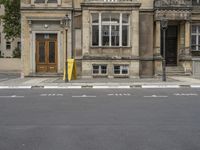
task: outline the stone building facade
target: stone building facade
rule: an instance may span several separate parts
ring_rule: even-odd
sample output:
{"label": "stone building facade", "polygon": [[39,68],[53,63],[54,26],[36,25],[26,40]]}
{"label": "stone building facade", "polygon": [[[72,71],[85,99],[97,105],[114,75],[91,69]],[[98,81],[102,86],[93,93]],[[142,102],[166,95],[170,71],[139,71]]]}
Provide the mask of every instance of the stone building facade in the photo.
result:
{"label": "stone building facade", "polygon": [[[56,74],[63,74],[64,64],[67,58],[75,58],[77,63],[78,76],[85,78],[106,77],[110,78],[119,77],[127,77],[131,78],[146,77],[150,77],[162,74],[163,46],[163,37],[160,25],[161,20],[164,16],[168,21],[168,28],[166,34],[166,63],[168,68],[181,68],[184,74],[192,74],[192,58],[199,55],[200,47],[200,14],[199,8],[200,4],[199,0],[73,0],[21,0],[22,28],[22,51],[23,71],[25,76],[36,75],[41,74],[45,75]],[[69,19],[67,24],[65,21],[66,15]]]}

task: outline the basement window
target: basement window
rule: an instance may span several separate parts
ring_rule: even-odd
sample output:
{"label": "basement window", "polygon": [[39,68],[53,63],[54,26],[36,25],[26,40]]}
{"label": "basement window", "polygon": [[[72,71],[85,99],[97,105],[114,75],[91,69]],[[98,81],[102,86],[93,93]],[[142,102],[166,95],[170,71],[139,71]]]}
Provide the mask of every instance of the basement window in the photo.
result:
{"label": "basement window", "polygon": [[129,71],[129,66],[127,65],[114,65],[114,74],[117,75],[128,75]]}
{"label": "basement window", "polygon": [[95,65],[97,64],[93,65],[93,74],[96,75],[106,75],[107,73],[107,65]]}

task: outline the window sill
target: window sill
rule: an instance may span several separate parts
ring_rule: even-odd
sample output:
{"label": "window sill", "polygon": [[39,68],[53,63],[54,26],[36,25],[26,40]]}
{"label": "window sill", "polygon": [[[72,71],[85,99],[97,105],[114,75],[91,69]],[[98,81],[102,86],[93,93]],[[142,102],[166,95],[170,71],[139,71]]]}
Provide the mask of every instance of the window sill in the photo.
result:
{"label": "window sill", "polygon": [[125,78],[129,77],[129,74],[114,74],[114,77],[117,78],[122,78],[127,77]]}
{"label": "window sill", "polygon": [[95,78],[99,78],[97,77],[101,78],[105,78],[109,75],[107,74],[93,74],[91,75]]}

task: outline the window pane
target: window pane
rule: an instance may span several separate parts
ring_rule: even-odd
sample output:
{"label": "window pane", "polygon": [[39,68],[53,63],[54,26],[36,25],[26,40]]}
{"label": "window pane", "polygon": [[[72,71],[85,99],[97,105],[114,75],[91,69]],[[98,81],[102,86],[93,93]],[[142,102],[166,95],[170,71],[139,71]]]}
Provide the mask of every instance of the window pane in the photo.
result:
{"label": "window pane", "polygon": [[55,42],[49,42],[49,63],[55,63]]}
{"label": "window pane", "polygon": [[114,66],[114,74],[120,74],[120,66]]}
{"label": "window pane", "polygon": [[47,3],[57,3],[57,0],[48,0]]}
{"label": "window pane", "polygon": [[45,42],[40,42],[39,45],[39,63],[45,63]]}
{"label": "window pane", "polygon": [[9,49],[11,49],[11,42],[6,42],[6,47],[7,51]]}
{"label": "window pane", "polygon": [[128,26],[122,26],[122,46],[128,46]]}
{"label": "window pane", "polygon": [[125,66],[121,66],[122,70],[122,74],[128,74],[128,66],[124,65]]}
{"label": "window pane", "polygon": [[198,41],[197,45],[200,45],[200,34],[198,37]]}
{"label": "window pane", "polygon": [[129,14],[123,14],[122,17],[122,23],[128,23],[129,21]]}
{"label": "window pane", "polygon": [[192,35],[192,45],[196,45],[197,41],[196,43],[196,36],[194,35]]}
{"label": "window pane", "polygon": [[106,65],[102,65],[101,68],[101,74],[106,74],[107,72],[107,66]]}
{"label": "window pane", "polygon": [[193,25],[192,28],[192,33],[196,33],[197,31],[197,26]]}
{"label": "window pane", "polygon": [[99,26],[97,25],[93,25],[92,28],[92,45],[94,46],[98,46],[99,44]]}
{"label": "window pane", "polygon": [[110,22],[110,14],[108,13],[103,13],[102,16],[102,23],[109,22]]}
{"label": "window pane", "polygon": [[97,65],[93,65],[93,74],[99,74],[99,66]]}
{"label": "window pane", "polygon": [[109,46],[109,26],[104,26],[106,25],[102,26],[102,45],[105,46]]}
{"label": "window pane", "polygon": [[99,14],[92,14],[92,23],[98,23],[99,21]]}
{"label": "window pane", "polygon": [[35,3],[45,3],[45,0],[35,0]]}
{"label": "window pane", "polygon": [[120,17],[121,16],[117,13],[113,14],[111,14],[111,22],[114,23],[119,23]]}
{"label": "window pane", "polygon": [[198,32],[200,35],[200,25],[197,26]]}
{"label": "window pane", "polygon": [[196,46],[194,45],[191,46],[192,50],[196,50]]}
{"label": "window pane", "polygon": [[112,46],[119,46],[119,26],[112,26],[111,37],[111,42]]}

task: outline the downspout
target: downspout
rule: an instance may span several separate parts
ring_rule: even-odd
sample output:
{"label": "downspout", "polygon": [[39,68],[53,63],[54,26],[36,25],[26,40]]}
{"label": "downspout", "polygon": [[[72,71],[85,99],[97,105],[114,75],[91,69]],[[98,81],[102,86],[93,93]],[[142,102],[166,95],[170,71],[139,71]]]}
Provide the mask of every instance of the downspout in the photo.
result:
{"label": "downspout", "polygon": [[71,54],[71,58],[74,59],[75,59],[75,48],[74,50],[75,45],[74,32],[74,8],[75,10],[74,5],[74,0],[72,0],[72,6],[71,19],[71,33],[72,31],[71,35],[71,39],[72,43],[71,41],[72,45],[71,47],[72,49]]}

